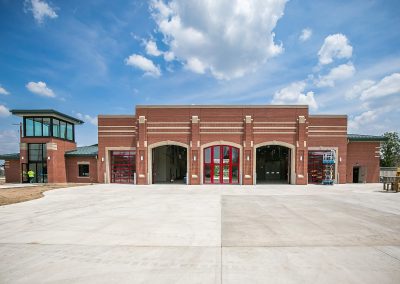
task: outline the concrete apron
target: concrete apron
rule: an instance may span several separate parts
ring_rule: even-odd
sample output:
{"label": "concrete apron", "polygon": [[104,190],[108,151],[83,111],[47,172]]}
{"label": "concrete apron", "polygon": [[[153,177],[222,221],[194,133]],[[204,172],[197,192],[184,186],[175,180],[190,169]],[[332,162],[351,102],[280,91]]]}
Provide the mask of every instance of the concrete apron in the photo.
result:
{"label": "concrete apron", "polygon": [[400,283],[400,194],[382,193],[380,184],[313,186],[266,185],[262,186],[195,186],[173,185],[139,186],[102,184],[49,191],[44,198],[23,203],[0,207],[0,283],[36,283],[40,282],[73,283],[337,283]]}

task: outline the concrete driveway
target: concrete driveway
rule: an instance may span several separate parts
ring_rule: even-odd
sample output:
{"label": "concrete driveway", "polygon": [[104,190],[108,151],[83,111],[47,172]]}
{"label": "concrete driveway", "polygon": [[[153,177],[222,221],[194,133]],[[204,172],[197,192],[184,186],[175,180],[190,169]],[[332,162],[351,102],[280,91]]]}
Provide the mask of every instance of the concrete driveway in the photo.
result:
{"label": "concrete driveway", "polygon": [[44,198],[23,203],[0,207],[0,283],[247,283],[400,283],[400,194],[381,192],[380,184],[356,185],[350,184],[330,186],[293,186],[277,185],[244,187],[238,186],[187,186],[167,185],[153,186],[97,185],[54,190],[46,193]]}

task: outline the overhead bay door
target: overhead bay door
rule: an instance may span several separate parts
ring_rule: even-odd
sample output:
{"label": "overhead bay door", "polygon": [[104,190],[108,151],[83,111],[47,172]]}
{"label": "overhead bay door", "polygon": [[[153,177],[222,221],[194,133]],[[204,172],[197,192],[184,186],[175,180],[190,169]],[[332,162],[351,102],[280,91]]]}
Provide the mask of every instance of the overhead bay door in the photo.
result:
{"label": "overhead bay door", "polygon": [[136,170],[135,163],[135,158],[136,154],[135,151],[111,151],[111,183],[127,183],[133,184],[134,182],[135,168]]}

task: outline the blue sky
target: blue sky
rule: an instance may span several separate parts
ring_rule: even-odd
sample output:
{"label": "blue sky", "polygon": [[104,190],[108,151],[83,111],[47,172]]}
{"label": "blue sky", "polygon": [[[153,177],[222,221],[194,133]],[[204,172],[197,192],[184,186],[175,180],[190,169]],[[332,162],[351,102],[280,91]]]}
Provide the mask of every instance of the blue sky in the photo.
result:
{"label": "blue sky", "polygon": [[381,134],[387,131],[399,131],[400,79],[400,1],[307,1],[303,0],[239,1],[226,0],[114,1],[0,0],[0,153],[14,152],[18,150],[18,118],[10,115],[8,109],[51,108],[82,119],[87,123],[76,128],[78,146],[97,143],[96,114],[132,114],[137,104],[310,104],[310,113],[333,114],[347,114],[349,118],[349,132],[364,134]]}

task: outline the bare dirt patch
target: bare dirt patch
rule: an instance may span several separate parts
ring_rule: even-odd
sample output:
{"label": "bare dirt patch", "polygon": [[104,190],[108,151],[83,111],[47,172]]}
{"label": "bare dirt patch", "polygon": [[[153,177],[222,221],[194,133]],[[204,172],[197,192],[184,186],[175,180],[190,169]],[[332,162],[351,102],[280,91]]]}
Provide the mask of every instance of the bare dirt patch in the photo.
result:
{"label": "bare dirt patch", "polygon": [[0,189],[0,206],[5,205],[27,201],[40,198],[44,196],[43,192],[55,189],[62,188],[74,187],[78,186],[82,186],[84,184],[43,184],[45,185],[31,186],[24,187],[8,188],[4,188]]}

